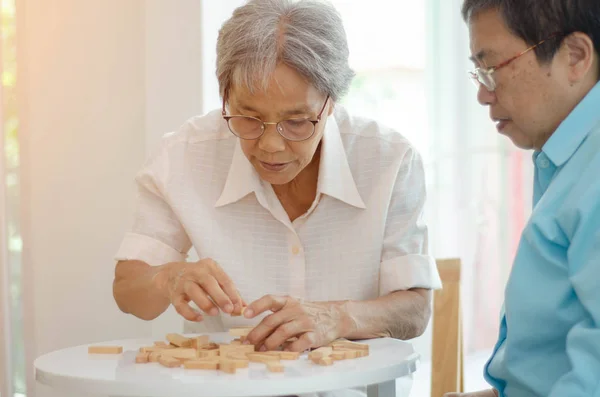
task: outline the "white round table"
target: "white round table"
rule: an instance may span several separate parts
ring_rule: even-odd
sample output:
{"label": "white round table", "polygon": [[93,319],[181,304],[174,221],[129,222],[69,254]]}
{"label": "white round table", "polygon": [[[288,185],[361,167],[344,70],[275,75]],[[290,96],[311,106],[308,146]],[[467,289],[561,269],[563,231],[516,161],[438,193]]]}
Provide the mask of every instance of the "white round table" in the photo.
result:
{"label": "white round table", "polygon": [[[396,397],[395,379],[408,376],[416,370],[418,356],[410,343],[388,338],[363,341],[371,346],[369,357],[334,362],[333,366],[321,366],[313,364],[304,353],[298,360],[282,361],[286,370],[282,373],[270,373],[263,364],[251,363],[247,369],[238,369],[236,375],[213,370],[190,370],[182,368],[169,369],[157,363],[135,364],[135,357],[140,347],[153,345],[153,339],[130,339],[96,343],[92,345],[123,345],[123,353],[116,355],[89,355],[87,351],[88,345],[67,348],[46,354],[36,359],[34,363],[36,381],[59,390],[77,392],[86,395],[153,397],[233,397],[284,396],[344,389],[368,385],[368,396]],[[211,341],[227,343],[233,338],[225,333],[210,334]]]}

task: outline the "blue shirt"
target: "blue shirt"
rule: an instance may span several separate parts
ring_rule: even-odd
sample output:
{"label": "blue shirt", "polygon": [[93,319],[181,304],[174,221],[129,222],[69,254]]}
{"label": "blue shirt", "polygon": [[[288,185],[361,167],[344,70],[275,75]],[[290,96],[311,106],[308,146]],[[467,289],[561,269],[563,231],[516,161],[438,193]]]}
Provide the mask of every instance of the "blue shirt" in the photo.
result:
{"label": "blue shirt", "polygon": [[485,379],[500,392],[501,397],[600,397],[600,83],[598,83],[562,123],[540,151],[535,153],[534,208],[530,219],[524,230],[505,292],[505,304],[501,322],[499,338],[492,356],[485,367]]}

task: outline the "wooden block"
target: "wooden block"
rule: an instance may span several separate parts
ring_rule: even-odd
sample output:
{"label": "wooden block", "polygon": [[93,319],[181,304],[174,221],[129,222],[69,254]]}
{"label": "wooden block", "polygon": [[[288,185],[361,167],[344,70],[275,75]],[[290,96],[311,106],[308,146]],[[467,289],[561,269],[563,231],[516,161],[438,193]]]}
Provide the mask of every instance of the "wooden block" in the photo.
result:
{"label": "wooden block", "polygon": [[139,353],[136,355],[135,362],[138,363],[148,363],[149,361],[149,357],[150,353]]}
{"label": "wooden block", "polygon": [[233,345],[242,345],[242,341],[238,339],[235,339],[231,341],[230,344]]}
{"label": "wooden block", "polygon": [[219,346],[220,355],[224,357],[227,356],[228,353],[233,352],[251,353],[255,351],[255,346],[253,345],[231,345],[223,344]]}
{"label": "wooden block", "polygon": [[237,369],[246,368],[248,368],[249,364],[249,361],[247,357],[235,357],[227,356],[227,358],[221,358],[221,361],[225,360],[225,361],[233,363]]}
{"label": "wooden block", "polygon": [[158,362],[163,366],[170,368],[176,368],[181,366],[181,363],[178,359],[168,356],[161,355]]}
{"label": "wooden block", "polygon": [[335,350],[336,351],[342,352],[344,353],[345,359],[353,359],[358,358],[359,352],[359,350],[349,349],[340,349],[342,348]]}
{"label": "wooden block", "polygon": [[200,349],[210,344],[210,340],[208,335],[201,335],[203,336],[199,336],[192,338],[192,342],[191,347],[196,349]]}
{"label": "wooden block", "polygon": [[279,362],[279,358],[275,356],[266,354],[256,353],[248,353],[246,354],[250,362],[263,363],[269,362],[270,361],[274,361]]}
{"label": "wooden block", "polygon": [[154,342],[154,346],[156,346],[166,348],[170,346],[170,344],[166,342],[162,341],[156,341]]}
{"label": "wooden block", "polygon": [[215,370],[219,369],[219,360],[217,359],[211,359],[209,360],[189,360],[187,361],[183,364],[185,369],[194,369],[211,370]]}
{"label": "wooden block", "polygon": [[333,342],[331,345],[333,348],[335,350],[339,348],[344,349],[349,349],[369,351],[369,345],[365,344],[347,341],[341,341],[337,342]]}
{"label": "wooden block", "polygon": [[149,353],[149,362],[158,362],[161,355],[161,354],[158,350],[157,352],[153,352]]}
{"label": "wooden block", "polygon": [[369,355],[369,351],[361,350],[357,350],[357,357],[367,357]]}
{"label": "wooden block", "polygon": [[317,364],[323,366],[328,366],[333,365],[333,358],[330,356],[326,356],[315,360],[317,361],[312,361],[316,363]]}
{"label": "wooden block", "polygon": [[233,327],[229,329],[229,333],[231,336],[235,336],[239,337],[244,336],[244,337],[248,335],[254,328],[253,326],[248,326],[244,327]]}
{"label": "wooden block", "polygon": [[166,339],[172,344],[179,347],[191,347],[192,345],[192,339],[190,338],[185,337],[179,334],[171,333],[166,335]]}
{"label": "wooden block", "polygon": [[343,351],[338,350],[334,350],[331,355],[332,358],[337,361],[345,360],[346,358],[345,352]]}
{"label": "wooden block", "polygon": [[280,362],[276,361],[269,361],[265,363],[269,372],[279,373],[280,372],[284,372],[284,367]]}
{"label": "wooden block", "polygon": [[332,354],[333,350],[331,347],[321,347],[309,353],[309,359],[319,359],[325,357],[326,357]]}
{"label": "wooden block", "polygon": [[200,350],[197,352],[198,358],[200,358],[219,357],[219,350]]}
{"label": "wooden block", "polygon": [[240,352],[231,352],[226,354],[228,355],[224,358],[235,359],[243,359],[247,360],[248,359],[246,353]]}
{"label": "wooden block", "polygon": [[198,358],[198,353],[195,349],[191,348],[178,348],[172,349],[161,350],[161,356],[167,356],[172,358],[181,359],[194,359]]}
{"label": "wooden block", "polygon": [[88,354],[121,354],[123,351],[123,347],[121,346],[89,346],[88,349]]}
{"label": "wooden block", "polygon": [[300,353],[298,352],[284,351],[279,352],[279,354],[280,360],[298,360]]}
{"label": "wooden block", "polygon": [[227,373],[234,374],[236,373],[236,363],[231,360],[220,360],[219,363],[219,370],[220,370]]}
{"label": "wooden block", "polygon": [[197,349],[199,350],[218,350],[220,346],[220,345],[217,344],[213,342],[211,342],[206,345],[205,345],[200,348]]}

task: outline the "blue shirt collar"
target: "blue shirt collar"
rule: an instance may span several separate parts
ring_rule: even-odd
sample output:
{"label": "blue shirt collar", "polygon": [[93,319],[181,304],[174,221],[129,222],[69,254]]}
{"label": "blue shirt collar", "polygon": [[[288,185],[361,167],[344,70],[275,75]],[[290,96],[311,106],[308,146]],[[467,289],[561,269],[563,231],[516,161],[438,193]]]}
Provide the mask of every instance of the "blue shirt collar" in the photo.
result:
{"label": "blue shirt collar", "polygon": [[592,130],[600,121],[600,81],[592,89],[559,126],[543,147],[542,150],[556,167],[560,167],[570,159]]}

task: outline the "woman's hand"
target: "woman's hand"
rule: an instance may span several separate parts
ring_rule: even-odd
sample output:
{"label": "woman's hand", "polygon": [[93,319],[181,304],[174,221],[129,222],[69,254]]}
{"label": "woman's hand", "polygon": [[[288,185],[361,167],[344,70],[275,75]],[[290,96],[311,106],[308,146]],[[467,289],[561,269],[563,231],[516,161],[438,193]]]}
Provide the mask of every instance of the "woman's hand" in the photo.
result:
{"label": "woman's hand", "polygon": [[[264,318],[246,337],[246,343],[253,344],[263,350],[273,350],[283,345],[286,350],[300,352],[312,348],[322,346],[349,333],[355,325],[347,312],[345,302],[311,302],[303,303],[296,299],[286,296],[267,295],[251,303],[244,312],[245,318],[252,318],[268,310],[273,312]],[[294,337],[299,338],[291,343],[285,342]]]}
{"label": "woman's hand", "polygon": [[192,263],[172,263],[165,265],[164,269],[157,273],[154,280],[161,292],[168,297],[172,305],[181,316],[190,321],[203,321],[203,314],[193,309],[188,304],[191,300],[201,309],[204,314],[215,316],[219,314],[219,309],[226,313],[239,313],[245,304],[232,280],[214,260],[208,258]]}

